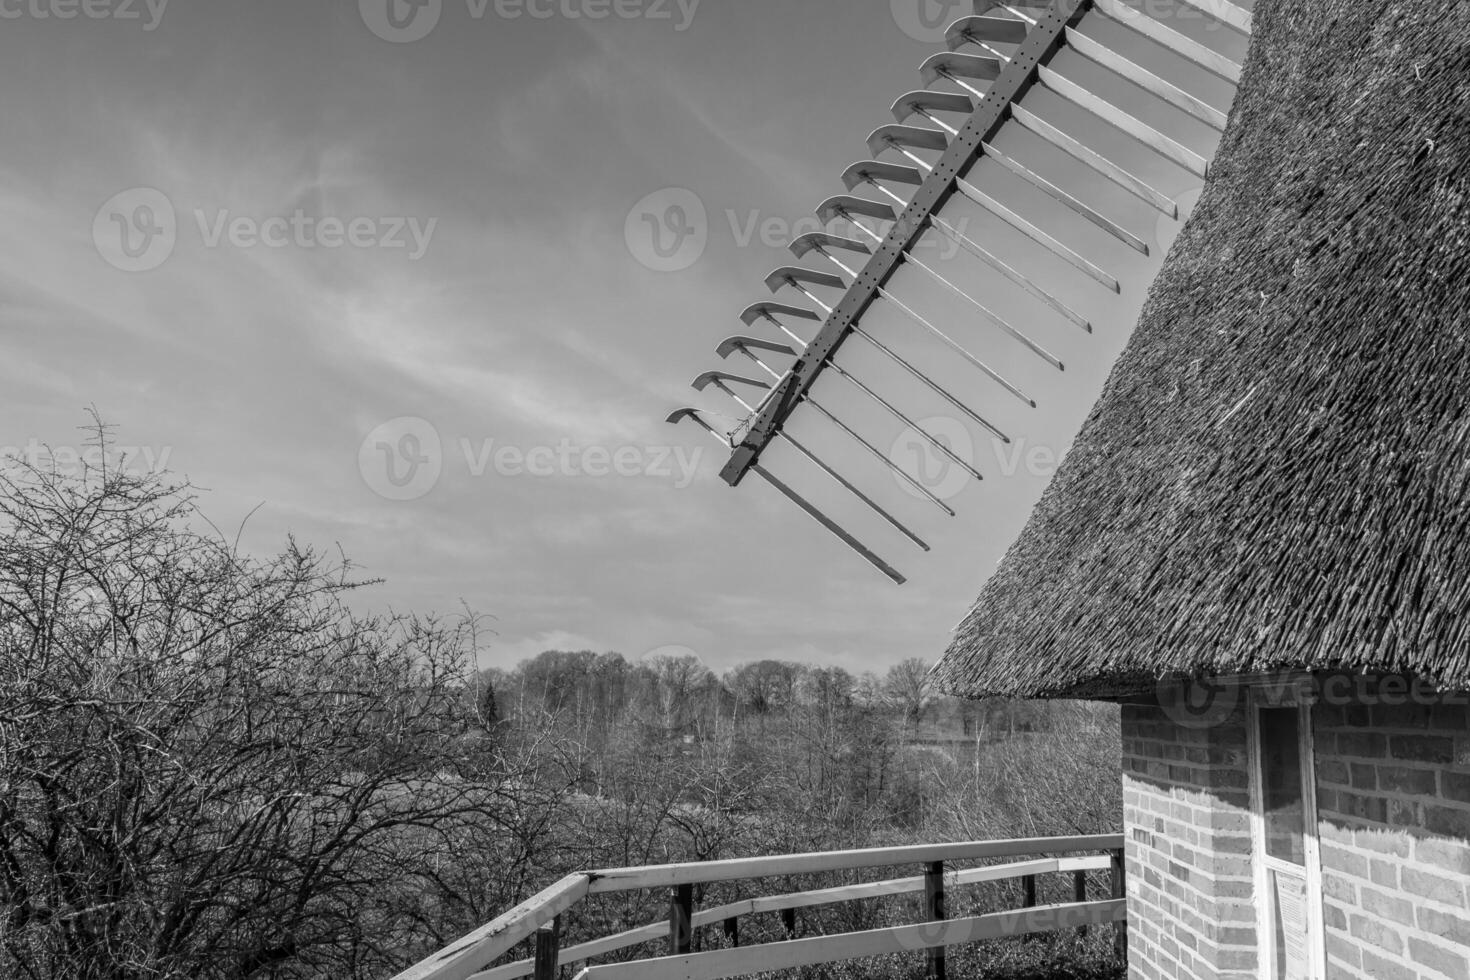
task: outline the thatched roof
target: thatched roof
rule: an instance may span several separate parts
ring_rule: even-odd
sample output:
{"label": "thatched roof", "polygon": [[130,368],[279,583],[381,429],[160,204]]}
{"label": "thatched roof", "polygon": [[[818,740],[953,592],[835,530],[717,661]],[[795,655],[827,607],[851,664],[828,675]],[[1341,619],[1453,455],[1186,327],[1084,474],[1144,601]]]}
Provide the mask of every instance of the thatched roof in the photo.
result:
{"label": "thatched roof", "polygon": [[1470,689],[1470,4],[1455,0],[1271,0],[1257,4],[1251,49],[1233,113],[1204,195],[1157,281],[1128,345],[1064,465],[936,669],[945,689],[969,696],[1111,696],[1168,675],[1236,674],[1309,667],[1416,672],[1445,685]]}

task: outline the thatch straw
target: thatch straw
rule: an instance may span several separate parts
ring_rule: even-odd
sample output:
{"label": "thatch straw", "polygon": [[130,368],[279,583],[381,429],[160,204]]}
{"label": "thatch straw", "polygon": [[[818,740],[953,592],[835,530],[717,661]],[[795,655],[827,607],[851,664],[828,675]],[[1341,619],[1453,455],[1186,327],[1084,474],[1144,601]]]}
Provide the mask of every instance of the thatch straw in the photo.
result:
{"label": "thatch straw", "polygon": [[1447,687],[1470,688],[1470,5],[1460,0],[1275,0],[1257,5],[1252,46],[1231,120],[1204,195],[1152,291],[1135,333],[1067,460],[1024,531],[962,625],[937,672],[944,687],[961,695],[1107,696],[1167,675],[1234,674],[1312,667],[1416,672]]}

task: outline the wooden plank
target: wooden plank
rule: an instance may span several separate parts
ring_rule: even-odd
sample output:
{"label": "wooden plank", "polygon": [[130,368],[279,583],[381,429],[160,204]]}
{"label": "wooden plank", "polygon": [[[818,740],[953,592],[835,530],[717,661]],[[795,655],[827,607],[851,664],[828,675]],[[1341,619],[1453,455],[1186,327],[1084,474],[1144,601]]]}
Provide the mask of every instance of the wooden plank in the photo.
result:
{"label": "wooden plank", "polygon": [[545,924],[581,900],[588,893],[589,875],[573,874],[475,931],[398,974],[392,980],[465,980],[478,972],[483,965],[497,958]]}
{"label": "wooden plank", "polygon": [[1091,112],[1111,125],[1201,178],[1207,175],[1208,162],[1203,156],[1098,96],[1077,83],[1044,66],[1038,66],[1038,74],[1044,85],[1058,95]]}
{"label": "wooden plank", "polygon": [[1165,102],[1222,132],[1228,121],[1227,113],[1211,105],[1200,98],[1169,82],[1077,30],[1068,27],[1065,33],[1070,46],[1080,54],[1123,77]]}
{"label": "wooden plank", "polygon": [[1253,17],[1251,12],[1227,0],[1182,0],[1180,1],[1243,33],[1250,34],[1253,30]]}
{"label": "wooden plank", "polygon": [[1239,83],[1243,67],[1224,55],[1172,29],[1161,22],[1127,5],[1120,0],[1094,0],[1094,9],[1192,62],[1229,81]]}
{"label": "wooden plank", "polygon": [[698,883],[926,863],[937,860],[948,862],[1089,851],[1109,851],[1122,847],[1122,834],[915,845],[861,850],[851,850],[612,869],[588,873],[588,894],[668,887],[683,883]]}
{"label": "wooden plank", "polygon": [[1021,106],[1016,105],[1011,108],[1013,118],[1028,130],[1082,162],[1169,217],[1178,218],[1177,204],[1145,182]]}
{"label": "wooden plank", "polygon": [[1122,921],[1126,916],[1126,905],[1121,899],[1089,903],[1058,905],[952,920],[939,927],[929,923],[825,936],[621,964],[591,966],[578,973],[577,980],[710,980],[895,953],[910,953],[933,946],[945,946]]}

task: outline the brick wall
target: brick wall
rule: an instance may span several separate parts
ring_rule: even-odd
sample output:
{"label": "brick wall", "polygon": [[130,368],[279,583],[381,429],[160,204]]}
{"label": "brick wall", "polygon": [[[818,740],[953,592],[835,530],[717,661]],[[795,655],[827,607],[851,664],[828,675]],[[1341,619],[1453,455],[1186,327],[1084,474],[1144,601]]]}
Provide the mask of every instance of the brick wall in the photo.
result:
{"label": "brick wall", "polygon": [[[1320,681],[1325,698],[1313,713],[1327,977],[1363,980],[1470,980],[1470,708],[1460,699],[1428,705],[1404,698],[1401,686],[1380,691],[1375,683],[1353,678],[1352,697],[1330,696],[1350,689]],[[1193,980],[1256,980],[1257,956],[1245,710],[1241,705],[1214,726],[1176,724],[1161,707],[1125,706],[1122,717],[1124,790],[1130,932],[1130,977]]]}
{"label": "brick wall", "polygon": [[1239,707],[1217,726],[1179,726],[1159,707],[1124,706],[1122,717],[1126,858],[1128,880],[1130,977],[1193,980],[1254,980],[1256,957],[1246,738],[1244,709]]}
{"label": "brick wall", "polygon": [[1463,704],[1357,704],[1344,706],[1319,705],[1314,712],[1326,941],[1330,976],[1390,980],[1464,980],[1470,977],[1470,909],[1466,888],[1470,878],[1470,709]]}

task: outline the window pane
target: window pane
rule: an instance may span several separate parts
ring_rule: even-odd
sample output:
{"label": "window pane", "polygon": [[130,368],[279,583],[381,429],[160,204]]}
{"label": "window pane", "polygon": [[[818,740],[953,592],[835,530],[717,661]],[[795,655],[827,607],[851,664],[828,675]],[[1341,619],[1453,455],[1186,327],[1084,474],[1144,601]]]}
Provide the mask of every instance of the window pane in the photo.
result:
{"label": "window pane", "polygon": [[1303,834],[1304,828],[1300,750],[1299,713],[1294,707],[1260,710],[1260,742],[1262,765],[1262,785],[1267,853],[1273,857],[1299,865],[1305,865]]}

